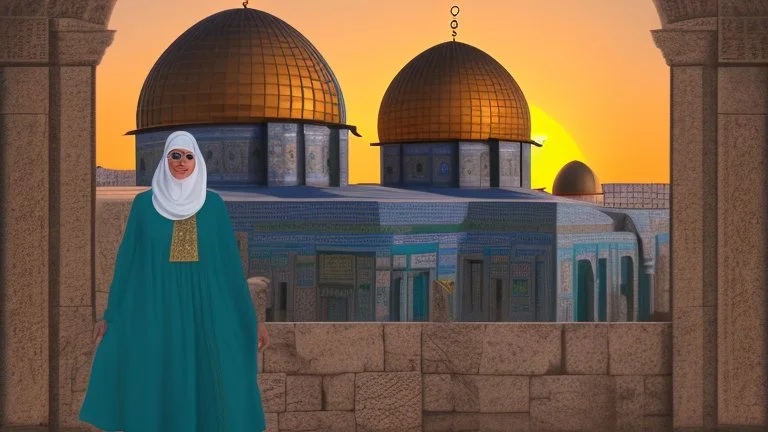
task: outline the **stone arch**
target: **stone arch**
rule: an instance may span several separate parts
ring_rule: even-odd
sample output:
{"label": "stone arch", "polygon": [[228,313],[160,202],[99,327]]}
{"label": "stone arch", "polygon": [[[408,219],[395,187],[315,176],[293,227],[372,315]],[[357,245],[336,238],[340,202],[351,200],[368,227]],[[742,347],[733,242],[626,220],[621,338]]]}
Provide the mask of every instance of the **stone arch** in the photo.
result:
{"label": "stone arch", "polygon": [[[768,204],[763,187],[743,188],[744,183],[763,185],[767,176],[764,162],[766,131],[759,125],[767,117],[765,71],[768,61],[759,30],[768,17],[765,2],[746,0],[654,0],[663,27],[652,35],[672,70],[672,224],[689,230],[671,230],[672,276],[675,337],[673,415],[675,428],[710,428],[720,425],[768,426],[768,389],[765,385],[768,328],[744,326],[764,321],[768,311],[737,300],[745,298],[765,298],[768,276],[765,272],[765,217],[749,225],[742,222],[764,214]],[[0,350],[4,357],[0,371],[4,379],[14,370],[31,370],[6,381],[0,392],[1,426],[49,424],[54,430],[71,425],[74,416],[71,409],[84,383],[71,371],[84,347],[74,335],[89,333],[92,318],[93,230],[93,112],[91,91],[94,69],[112,39],[112,32],[105,29],[117,0],[7,0],[0,4],[0,26],[7,30],[0,38],[0,100],[0,169],[26,178],[25,184],[7,184],[0,175],[0,224],[4,242],[13,255],[0,256],[0,285],[4,286],[3,320],[25,328],[21,337],[3,328]],[[32,154],[47,161],[62,154],[62,144],[67,142],[67,155],[84,163],[61,167],[71,159],[30,173],[17,157]],[[76,111],[88,121],[61,125],[62,113]],[[71,189],[91,191],[68,203],[60,199]],[[87,252],[58,261],[53,259],[65,248]],[[72,86],[85,89],[83,99],[64,99]],[[721,334],[751,334],[751,338],[717,338],[719,329]],[[63,294],[59,289],[64,285],[87,288]],[[739,49],[757,40],[757,49]],[[41,375],[56,380],[50,385]],[[56,232],[41,227],[60,227]],[[730,259],[744,260],[735,266]]]}

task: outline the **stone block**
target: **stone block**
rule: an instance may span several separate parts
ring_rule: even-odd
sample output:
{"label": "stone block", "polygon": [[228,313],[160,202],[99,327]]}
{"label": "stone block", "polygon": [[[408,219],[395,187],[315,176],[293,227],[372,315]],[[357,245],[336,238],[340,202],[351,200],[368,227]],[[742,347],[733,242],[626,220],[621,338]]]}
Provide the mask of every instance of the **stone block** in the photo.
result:
{"label": "stone block", "polygon": [[298,323],[295,328],[296,351],[303,360],[301,372],[315,374],[332,374],[356,372],[379,371],[384,371],[384,347],[383,328],[381,324],[322,324],[318,323],[308,324]]}
{"label": "stone block", "polygon": [[643,376],[617,376],[615,379],[615,395],[616,429],[622,431],[628,432],[633,431],[642,432],[644,423],[644,405],[645,397]]}
{"label": "stone block", "polygon": [[467,432],[471,431],[494,432],[526,432],[531,431],[531,421],[529,413],[426,413],[423,417],[423,432]]}
{"label": "stone block", "polygon": [[310,375],[290,375],[286,377],[286,411],[318,411],[322,410],[322,377]]}
{"label": "stone block", "polygon": [[609,337],[609,369],[611,375],[669,375],[672,371],[671,355],[672,351],[672,334],[671,323],[653,324],[646,324],[630,323],[628,324],[610,324]]}
{"label": "stone block", "polygon": [[609,324],[566,324],[563,329],[564,344],[565,348],[564,357],[564,364],[565,374],[574,375],[586,375],[590,374],[603,375],[608,374],[608,338]]}
{"label": "stone block", "polygon": [[473,375],[454,375],[452,380],[453,398],[455,405],[455,411],[460,412],[509,413],[529,411],[529,400],[530,378],[526,376],[495,376]]}
{"label": "stone block", "polygon": [[422,385],[421,374],[417,372],[395,372],[377,373],[357,373],[355,381],[355,414],[357,426],[356,432],[388,431],[386,432],[420,431],[421,427],[422,406]]}
{"label": "stone block", "polygon": [[768,67],[720,67],[718,71],[718,113],[723,114],[768,114]]}
{"label": "stone block", "polygon": [[613,377],[607,376],[545,376],[531,378],[531,395],[530,406],[531,426],[533,430],[566,431],[614,432],[614,427],[616,414],[615,405],[615,389]]}
{"label": "stone block", "polygon": [[266,427],[267,425],[265,432],[279,432],[279,420],[278,422],[279,417],[278,413],[265,413]]}
{"label": "stone block", "polygon": [[644,384],[644,414],[647,416],[669,416],[672,412],[672,376],[646,376]]}
{"label": "stone block", "polygon": [[47,114],[49,109],[49,69],[45,67],[0,67],[0,114]]}
{"label": "stone block", "polygon": [[558,324],[521,324],[512,326],[506,324],[487,324],[483,340],[482,357],[479,374],[534,375],[559,374],[562,368],[561,362],[562,356],[562,326]]}
{"label": "stone block", "polygon": [[327,411],[350,411],[354,410],[355,380],[355,374],[351,373],[337,375],[323,376],[323,409]]}
{"label": "stone block", "polygon": [[264,371],[268,373],[275,373],[279,372],[288,373],[297,373],[300,371],[308,369],[308,361],[299,354],[296,347],[295,324],[289,323],[270,323],[267,324],[270,335],[270,344],[264,351]]}
{"label": "stone block", "polygon": [[287,412],[279,414],[279,432],[359,432],[355,425],[355,413],[346,411],[319,411],[317,412]]}
{"label": "stone block", "polygon": [[485,324],[476,324],[454,323],[450,324],[425,324],[422,328],[422,373],[448,373],[477,374],[480,368],[483,346],[483,335],[485,331]]}
{"label": "stone block", "polygon": [[392,372],[399,371],[404,372],[417,371],[421,371],[422,361],[422,325],[418,324],[398,323],[388,323],[384,325],[384,351],[385,371]]}
{"label": "stone block", "polygon": [[282,373],[267,373],[258,375],[258,382],[261,393],[263,407],[265,412],[282,412],[286,411],[286,375]]}
{"label": "stone block", "polygon": [[647,416],[643,418],[643,425],[642,432],[668,432],[673,431],[673,421],[671,416]]}
{"label": "stone block", "polygon": [[423,411],[432,412],[449,412],[454,410],[453,389],[452,378],[450,374],[425,374],[422,376],[423,382]]}

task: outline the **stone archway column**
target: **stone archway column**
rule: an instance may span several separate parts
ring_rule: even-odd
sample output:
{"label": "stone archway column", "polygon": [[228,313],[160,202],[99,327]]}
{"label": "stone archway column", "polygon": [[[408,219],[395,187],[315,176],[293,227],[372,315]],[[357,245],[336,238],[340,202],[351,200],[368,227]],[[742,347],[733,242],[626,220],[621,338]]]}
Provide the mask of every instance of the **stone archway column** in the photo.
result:
{"label": "stone archway column", "polygon": [[726,426],[768,426],[768,305],[766,293],[768,279],[768,106],[768,3],[747,0],[714,1],[655,0],[664,29],[653,31],[653,37],[671,69],[671,271],[673,323],[673,415],[675,428],[710,428]]}
{"label": "stone archway column", "polygon": [[[49,430],[83,425],[76,420],[89,372],[92,348],[91,333],[93,323],[95,156],[95,68],[113,38],[113,33],[100,25],[78,19],[19,15],[0,17],[0,207],[0,242],[2,260],[0,264],[0,320],[0,427],[48,425]],[[39,15],[34,2],[29,2],[30,15]],[[26,6],[9,5],[11,15]],[[86,13],[99,14],[99,10],[87,8]],[[49,12],[59,6],[50,4]]]}

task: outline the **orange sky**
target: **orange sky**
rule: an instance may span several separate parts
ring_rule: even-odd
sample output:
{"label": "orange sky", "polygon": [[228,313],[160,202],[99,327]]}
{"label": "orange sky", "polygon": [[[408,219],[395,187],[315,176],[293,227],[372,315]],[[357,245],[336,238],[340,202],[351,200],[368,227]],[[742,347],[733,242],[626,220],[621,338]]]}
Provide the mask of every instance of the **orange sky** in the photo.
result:
{"label": "orange sky", "polygon": [[[278,16],[304,34],[323,55],[340,81],[347,108],[347,123],[357,125],[363,139],[350,135],[350,182],[379,182],[378,149],[367,144],[378,141],[376,130],[378,107],[389,82],[408,61],[429,47],[450,39],[450,7],[457,3],[461,8],[457,38],[490,54],[510,71],[531,103],[555,121],[576,144],[602,182],[669,182],[669,70],[648,31],[661,27],[651,0],[486,0],[460,1],[432,0],[391,0],[384,2],[353,0],[251,0],[249,5]],[[117,2],[109,27],[117,31],[114,42],[108,50],[97,72],[97,164],[108,168],[134,169],[134,138],[122,135],[135,127],[135,110],[141,86],[155,60],[184,30],[215,12],[241,6],[241,0],[129,0]],[[552,139],[545,142],[547,152],[573,153],[573,144]],[[551,188],[551,179],[532,186]],[[534,164],[547,163],[538,158]]]}

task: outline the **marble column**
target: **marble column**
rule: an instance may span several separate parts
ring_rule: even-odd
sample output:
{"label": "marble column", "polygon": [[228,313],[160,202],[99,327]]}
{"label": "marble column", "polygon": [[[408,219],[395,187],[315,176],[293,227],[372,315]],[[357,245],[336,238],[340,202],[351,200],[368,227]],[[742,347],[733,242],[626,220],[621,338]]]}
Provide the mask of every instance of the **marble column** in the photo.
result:
{"label": "marble column", "polygon": [[768,427],[768,329],[766,325],[768,271],[768,228],[766,217],[768,206],[768,145],[768,40],[768,3],[743,0],[719,1],[655,0],[663,28],[653,32],[654,39],[671,68],[671,249],[671,269],[673,325],[673,412],[675,428]]}
{"label": "marble column", "polygon": [[95,150],[95,105],[94,80],[95,68],[113,38],[113,31],[104,30],[115,0],[74,0],[70,2],[49,2],[42,8],[38,2],[7,1],[0,5],[0,179],[0,283],[3,287],[0,305],[0,383],[0,430],[8,427],[43,426],[50,430],[83,425],[76,418],[89,373],[92,350],[94,259],[93,217]]}

